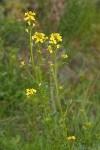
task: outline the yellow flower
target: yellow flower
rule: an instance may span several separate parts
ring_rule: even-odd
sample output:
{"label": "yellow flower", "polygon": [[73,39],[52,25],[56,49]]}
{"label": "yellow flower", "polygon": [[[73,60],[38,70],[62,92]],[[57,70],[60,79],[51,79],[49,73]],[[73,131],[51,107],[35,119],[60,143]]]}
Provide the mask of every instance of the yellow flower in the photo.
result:
{"label": "yellow flower", "polygon": [[76,139],[75,136],[70,136],[66,139],[71,140],[75,140]]}
{"label": "yellow flower", "polygon": [[47,50],[51,53],[53,53],[53,51],[51,46],[50,44],[47,48]]}
{"label": "yellow flower", "polygon": [[35,40],[35,43],[40,43],[38,42],[42,43],[49,38],[47,37],[46,37],[44,33],[35,32],[35,33],[32,37],[33,40]]}
{"label": "yellow flower", "polygon": [[53,67],[55,65],[52,63],[50,63],[50,67]]}
{"label": "yellow flower", "polygon": [[61,58],[65,59],[69,56],[64,54],[60,56],[63,57]]}
{"label": "yellow flower", "polygon": [[34,12],[30,11],[25,13],[25,17],[24,20],[28,22],[29,25],[30,23],[30,21],[35,21],[35,18],[36,14]]}
{"label": "yellow flower", "polygon": [[59,49],[61,47],[58,43],[57,45],[57,49]]}
{"label": "yellow flower", "polygon": [[33,27],[35,27],[36,26],[33,22]]}
{"label": "yellow flower", "polygon": [[28,25],[30,26],[31,22],[32,21],[28,21]]}
{"label": "yellow flower", "polygon": [[50,61],[48,61],[49,66],[52,67],[55,65]]}
{"label": "yellow flower", "polygon": [[62,42],[62,36],[58,33],[53,33],[50,35],[50,39],[49,43],[52,44],[57,44],[57,42]]}
{"label": "yellow flower", "polygon": [[28,29],[25,29],[26,32],[29,33]]}
{"label": "yellow flower", "polygon": [[25,61],[21,61],[20,66],[20,67],[24,67],[25,65]]}
{"label": "yellow flower", "polygon": [[36,90],[32,88],[28,89],[26,89],[26,94],[27,96],[32,95],[34,95],[36,92]]}

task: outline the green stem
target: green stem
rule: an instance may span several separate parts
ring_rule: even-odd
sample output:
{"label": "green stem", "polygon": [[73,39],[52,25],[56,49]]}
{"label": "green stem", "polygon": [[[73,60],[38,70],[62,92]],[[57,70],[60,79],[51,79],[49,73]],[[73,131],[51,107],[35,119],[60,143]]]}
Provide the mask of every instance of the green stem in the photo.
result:
{"label": "green stem", "polygon": [[41,70],[41,54],[39,52],[41,46],[38,42],[38,72],[40,83],[42,83],[42,79]]}
{"label": "green stem", "polygon": [[30,34],[29,32],[30,36],[30,57],[32,62],[32,66],[35,73],[36,79],[37,83],[38,82],[38,78],[35,65],[34,61],[33,48],[32,50],[33,45],[32,38],[32,32],[33,28],[31,24],[30,27]]}
{"label": "green stem", "polygon": [[41,56],[39,55],[42,55],[38,53],[38,71],[39,73],[40,83],[42,83],[42,79],[41,70]]}
{"label": "green stem", "polygon": [[33,64],[34,62],[34,60],[32,48],[32,28],[30,24],[30,57]]}
{"label": "green stem", "polygon": [[[56,112],[56,107],[54,99],[53,100],[54,94],[53,95],[54,89],[53,82],[53,78],[50,74],[50,93],[52,105],[53,111]],[[51,73],[53,73],[53,68],[51,68]]]}
{"label": "green stem", "polygon": [[[38,52],[38,56],[37,65],[38,69],[36,70],[39,72],[37,72],[39,80],[39,81],[42,85],[42,77],[41,64],[42,63],[41,60],[41,53]],[[47,115],[47,113],[45,104],[46,98],[45,94],[42,87],[41,89],[40,87],[40,92],[43,100],[44,106],[44,112],[45,118]],[[41,45],[38,43],[38,50],[40,50]]]}
{"label": "green stem", "polygon": [[32,75],[28,70],[26,67],[24,67],[27,72],[31,77],[34,81],[35,79]]}
{"label": "green stem", "polygon": [[63,113],[60,99],[59,91],[58,86],[57,73],[57,57],[56,56],[57,50],[55,50],[54,57],[54,68],[53,75],[55,83],[56,90],[56,94],[59,108],[60,111],[62,116],[63,116]]}

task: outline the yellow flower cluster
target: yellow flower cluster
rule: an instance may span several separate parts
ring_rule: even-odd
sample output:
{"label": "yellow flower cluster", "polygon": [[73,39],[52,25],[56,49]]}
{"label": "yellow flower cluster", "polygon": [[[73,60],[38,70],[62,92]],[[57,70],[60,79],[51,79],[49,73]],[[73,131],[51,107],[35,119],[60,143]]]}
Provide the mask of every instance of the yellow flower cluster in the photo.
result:
{"label": "yellow flower cluster", "polygon": [[28,89],[26,89],[26,94],[27,96],[32,95],[34,95],[36,92],[36,90],[32,88]]}
{"label": "yellow flower cluster", "polygon": [[[60,34],[58,33],[52,33],[50,36],[49,44],[55,45],[55,48],[58,49],[60,48],[60,45],[57,43],[62,41],[62,38]],[[51,53],[53,53],[53,50],[51,45],[48,45],[47,50]]]}
{"label": "yellow flower cluster", "polygon": [[56,45],[56,46],[58,50],[61,46],[59,44]]}
{"label": "yellow flower cluster", "polygon": [[51,53],[53,53],[53,51],[51,46],[50,44],[47,48],[47,50]]}
{"label": "yellow flower cluster", "polygon": [[66,139],[71,140],[75,140],[76,139],[75,136],[70,136]]}
{"label": "yellow flower cluster", "polygon": [[21,61],[20,67],[24,67],[25,65],[25,61]]}
{"label": "yellow flower cluster", "polygon": [[62,36],[58,33],[53,33],[50,35],[50,39],[49,43],[51,44],[55,44],[55,46],[58,42],[62,42]]}
{"label": "yellow flower cluster", "polygon": [[25,17],[24,20],[27,21],[35,21],[35,16],[37,15],[33,12],[30,11],[25,13]]}
{"label": "yellow flower cluster", "polygon": [[44,33],[35,32],[35,33],[32,37],[33,40],[35,40],[35,43],[40,43],[38,42],[42,43],[48,39],[47,35],[46,37]]}
{"label": "yellow flower cluster", "polygon": [[61,58],[65,59],[69,56],[64,54],[60,56],[63,57]]}

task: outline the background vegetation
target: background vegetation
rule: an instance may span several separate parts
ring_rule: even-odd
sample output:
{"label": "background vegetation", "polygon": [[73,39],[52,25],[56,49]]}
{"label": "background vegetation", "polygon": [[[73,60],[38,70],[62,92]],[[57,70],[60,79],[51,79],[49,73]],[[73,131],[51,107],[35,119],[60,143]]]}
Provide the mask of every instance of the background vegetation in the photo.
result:
{"label": "background vegetation", "polygon": [[[27,74],[20,67],[20,61],[24,59],[24,60],[29,58],[28,49],[29,51],[29,41],[27,36],[25,32],[25,24],[23,20],[25,11],[26,12],[29,10],[37,12],[37,17],[39,21],[39,27],[42,31],[48,35],[53,32],[58,32],[62,35],[63,39],[63,44],[62,53],[68,53],[68,63],[61,68],[58,75],[59,81],[62,85],[65,84],[63,91],[63,99],[65,103],[69,106],[71,101],[72,101],[71,107],[69,107],[68,125],[69,131],[69,135],[76,134],[76,141],[72,144],[71,150],[86,150],[87,141],[89,141],[89,145],[88,150],[100,150],[100,136],[99,132],[100,122],[100,93],[99,89],[100,81],[100,66],[99,62],[100,56],[100,2],[95,0],[37,0],[38,1],[32,0],[22,0],[12,0],[10,1],[6,0],[2,0],[0,3],[0,68],[0,138],[0,150],[37,150],[66,149],[63,144],[59,142],[51,143],[46,140],[45,133],[41,135],[41,128],[40,133],[32,133],[31,129],[28,127],[27,118],[27,114],[32,112],[32,108],[27,108],[29,107],[26,103],[25,89],[30,86],[32,81],[28,80]],[[36,128],[40,128],[36,126],[33,122],[33,126]],[[43,130],[44,126],[41,122],[41,127]],[[85,125],[85,129],[81,128]],[[46,66],[44,71],[46,73]]]}

